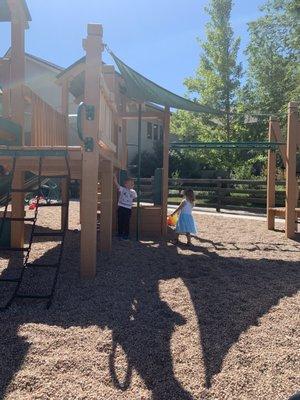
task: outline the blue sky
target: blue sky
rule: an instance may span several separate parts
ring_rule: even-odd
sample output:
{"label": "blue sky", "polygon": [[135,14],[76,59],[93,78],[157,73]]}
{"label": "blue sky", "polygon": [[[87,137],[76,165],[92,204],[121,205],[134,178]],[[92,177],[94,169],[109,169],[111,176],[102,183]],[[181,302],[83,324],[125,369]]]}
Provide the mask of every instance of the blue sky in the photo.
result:
{"label": "blue sky", "polygon": [[[205,25],[207,18],[203,7],[208,4],[208,0],[68,0],[27,0],[28,5],[33,19],[26,34],[26,51],[62,66],[66,67],[83,55],[82,45],[82,38],[86,36],[86,23],[91,22],[102,23],[104,28],[104,40],[115,53],[125,62],[150,79],[167,88],[179,94],[184,94],[185,90],[183,83],[185,77],[192,75],[197,66],[200,50],[196,38],[205,39]],[[247,29],[247,22],[257,18],[259,14],[258,8],[265,0],[235,0],[232,16],[232,25],[236,35],[242,36],[242,44],[239,58],[245,60],[243,52],[248,40]],[[2,23],[0,27],[0,53],[3,54],[9,45],[10,41],[8,25]],[[110,61],[106,55],[103,60]]]}

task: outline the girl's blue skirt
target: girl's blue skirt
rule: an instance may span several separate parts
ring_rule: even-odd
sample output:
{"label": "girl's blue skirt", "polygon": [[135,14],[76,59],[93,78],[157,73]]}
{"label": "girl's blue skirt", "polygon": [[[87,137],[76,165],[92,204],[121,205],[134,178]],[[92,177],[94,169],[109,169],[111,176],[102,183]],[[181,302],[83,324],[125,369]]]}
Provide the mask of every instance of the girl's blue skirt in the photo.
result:
{"label": "girl's blue skirt", "polygon": [[190,214],[184,213],[180,213],[176,226],[176,232],[179,233],[186,234],[184,233],[197,234],[197,229],[193,216]]}

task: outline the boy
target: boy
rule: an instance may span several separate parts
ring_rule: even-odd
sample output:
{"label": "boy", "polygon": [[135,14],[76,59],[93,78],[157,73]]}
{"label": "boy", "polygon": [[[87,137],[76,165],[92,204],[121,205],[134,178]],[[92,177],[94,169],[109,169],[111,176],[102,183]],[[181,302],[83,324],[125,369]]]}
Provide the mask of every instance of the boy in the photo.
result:
{"label": "boy", "polygon": [[133,189],[134,185],[133,179],[127,178],[124,182],[124,186],[120,186],[115,175],[114,176],[114,182],[119,192],[118,209],[118,235],[120,239],[129,240],[129,231],[131,212],[133,202],[137,197],[137,192]]}

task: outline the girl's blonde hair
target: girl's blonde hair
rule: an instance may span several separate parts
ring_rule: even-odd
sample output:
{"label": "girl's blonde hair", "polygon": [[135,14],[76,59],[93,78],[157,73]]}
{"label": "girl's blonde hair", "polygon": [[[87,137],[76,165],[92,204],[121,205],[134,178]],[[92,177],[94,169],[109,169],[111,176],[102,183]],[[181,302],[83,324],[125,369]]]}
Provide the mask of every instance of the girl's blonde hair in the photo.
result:
{"label": "girl's blonde hair", "polygon": [[184,191],[184,195],[190,203],[194,204],[195,202],[195,195],[193,190],[191,189],[187,189],[185,190]]}

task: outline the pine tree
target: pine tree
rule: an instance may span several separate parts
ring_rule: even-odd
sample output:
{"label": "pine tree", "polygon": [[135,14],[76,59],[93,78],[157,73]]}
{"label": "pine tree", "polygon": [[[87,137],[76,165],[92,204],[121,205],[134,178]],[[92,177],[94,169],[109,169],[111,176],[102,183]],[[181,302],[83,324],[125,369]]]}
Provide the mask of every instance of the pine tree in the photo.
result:
{"label": "pine tree", "polygon": [[185,83],[190,93],[196,93],[198,99],[200,103],[212,106],[217,109],[225,111],[225,115],[221,120],[222,130],[225,134],[222,139],[229,140],[234,136],[233,122],[230,115],[236,104],[237,92],[240,85],[240,80],[242,72],[241,64],[237,62],[237,57],[240,44],[240,38],[235,39],[230,22],[231,11],[233,6],[232,0],[211,0],[209,6],[205,9],[210,17],[210,21],[206,24],[206,42],[199,41],[202,49],[199,66],[194,77],[186,79]]}

